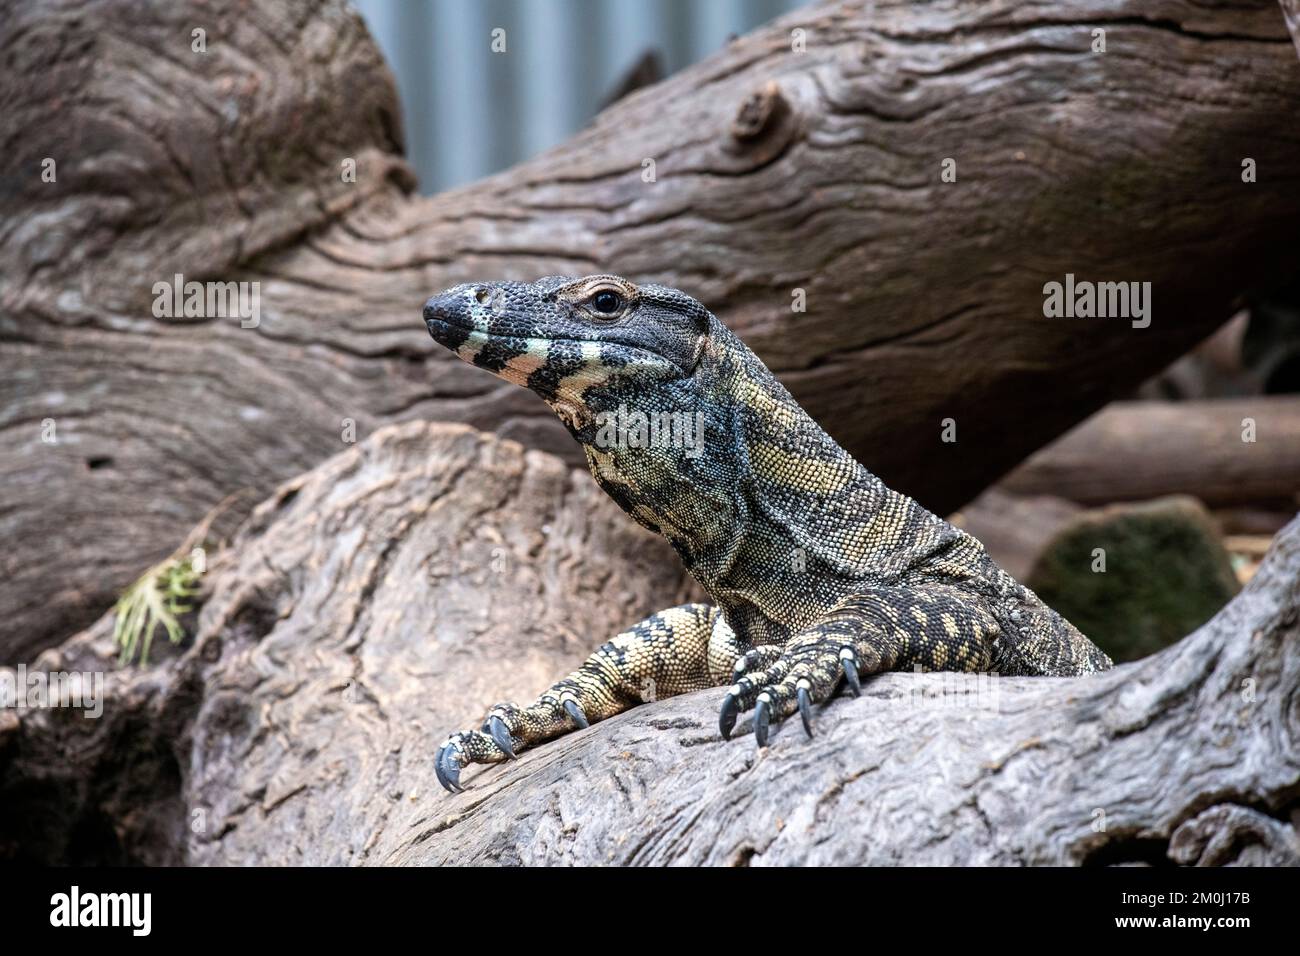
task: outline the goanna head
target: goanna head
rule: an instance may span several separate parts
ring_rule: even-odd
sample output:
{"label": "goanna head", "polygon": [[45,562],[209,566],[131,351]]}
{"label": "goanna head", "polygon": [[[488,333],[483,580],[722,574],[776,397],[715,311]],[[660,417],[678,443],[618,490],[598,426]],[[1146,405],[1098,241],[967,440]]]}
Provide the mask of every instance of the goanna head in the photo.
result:
{"label": "goanna head", "polygon": [[615,275],[547,277],[534,282],[481,282],[459,285],[429,298],[422,313],[432,337],[467,362],[529,389],[545,401],[584,447],[593,474],[605,490],[641,523],[660,531],[677,544],[706,501],[735,483],[734,462],[723,451],[734,447],[735,373],[745,351],[700,302],[674,289],[656,285],[638,285]]}
{"label": "goanna head", "polygon": [[583,278],[547,277],[534,282],[472,283],[456,286],[430,298],[424,308],[424,319],[433,338],[466,361],[535,392],[570,426],[579,428],[607,406],[610,398],[627,400],[647,390],[659,395],[676,383],[684,384],[692,377],[706,340],[711,316],[701,304],[675,290],[649,285],[640,287],[618,276],[600,275]]}

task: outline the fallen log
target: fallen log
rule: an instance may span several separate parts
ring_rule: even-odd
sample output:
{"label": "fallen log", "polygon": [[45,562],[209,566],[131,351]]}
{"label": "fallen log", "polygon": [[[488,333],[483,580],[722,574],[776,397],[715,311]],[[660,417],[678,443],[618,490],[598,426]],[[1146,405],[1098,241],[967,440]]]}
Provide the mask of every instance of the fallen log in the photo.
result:
{"label": "fallen log", "polygon": [[1254,581],[1210,623],[1163,653],[1092,678],[1075,680],[892,674],[868,681],[862,699],[837,699],[818,709],[814,740],[788,722],[761,753],[747,736],[724,743],[716,728],[716,690],[653,703],[530,751],[509,764],[466,772],[467,792],[451,797],[437,787],[431,759],[435,745],[500,698],[532,695],[615,627],[682,596],[679,574],[661,542],[612,515],[613,506],[555,458],[457,426],[409,424],[390,428],[278,490],[208,572],[207,597],[192,645],[148,670],[113,670],[109,620],[41,655],[45,669],[109,670],[102,718],[90,721],[67,707],[0,713],[0,855],[27,861],[220,864],[665,863],[752,865],[807,863],[1297,863],[1300,777],[1295,691],[1300,679],[1300,521],[1284,530]]}
{"label": "fallen log", "polygon": [[[42,670],[106,674],[104,716],[86,720],[78,708],[0,711],[0,792],[0,850],[43,861],[169,863],[215,858],[267,825],[279,831],[273,853],[281,863],[370,861],[388,816],[434,798],[424,771],[436,745],[447,733],[500,699],[526,696],[582,661],[594,646],[591,639],[694,594],[668,544],[625,519],[601,491],[558,459],[459,425],[412,423],[388,428],[277,491],[252,517],[232,546],[214,556],[205,577],[206,598],[191,646],[182,654],[154,643],[155,668],[118,668],[111,616],[37,660]],[[294,823],[307,795],[338,798]]]}
{"label": "fallen log", "polygon": [[1171,494],[1189,494],[1212,506],[1255,505],[1276,502],[1294,509],[1300,496],[1300,396],[1261,396],[1176,403],[1146,402],[1117,402],[1035,454],[998,483],[1002,491],[1020,496],[1049,494],[1082,504],[1099,505],[1117,501],[1143,500]]}
{"label": "fallen log", "polygon": [[[884,479],[942,514],[956,507],[1043,443],[1175,358],[1229,317],[1255,282],[1296,266],[1300,130],[1291,122],[1300,82],[1280,8],[1270,2],[1196,3],[1180,0],[845,2],[803,9],[734,42],[707,61],[620,100],[565,145],[482,183],[429,199],[412,196],[392,79],[358,17],[340,0],[115,3],[82,0],[0,5],[0,51],[11,79],[0,96],[0,329],[5,367],[0,379],[0,538],[20,544],[0,558],[0,660],[21,661],[90,621],[220,499],[246,486],[260,495],[390,421],[423,418],[460,420],[569,455],[573,447],[541,403],[436,349],[419,326],[419,307],[432,290],[472,278],[611,271],[679,286],[707,302],[773,366],[812,414]],[[1069,275],[1084,281],[1150,281],[1152,320],[1044,318],[1044,286]],[[166,314],[174,278],[241,282],[259,290],[255,328],[235,316]],[[959,441],[940,440],[951,417]]]}

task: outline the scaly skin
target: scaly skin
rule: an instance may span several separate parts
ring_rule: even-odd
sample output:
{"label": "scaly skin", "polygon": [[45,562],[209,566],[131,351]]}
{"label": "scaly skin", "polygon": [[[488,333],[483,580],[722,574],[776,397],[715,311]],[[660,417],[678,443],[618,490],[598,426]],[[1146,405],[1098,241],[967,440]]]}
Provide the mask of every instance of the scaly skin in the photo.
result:
{"label": "scaly skin", "polygon": [[430,298],[423,311],[430,335],[464,360],[532,390],[549,404],[583,448],[596,482],[635,520],[669,540],[714,605],[689,605],[656,614],[606,643],[586,663],[525,708],[505,703],[492,708],[481,730],[452,735],[436,755],[436,771],[445,788],[457,791],[463,766],[509,759],[521,749],[620,712],[638,702],[731,682],[719,715],[721,732],[728,738],[740,713],[753,708],[755,737],[765,746],[770,722],[799,711],[806,731],[812,733],[811,704],[830,698],[842,682],[856,694],[861,678],[896,668],[1068,676],[1106,670],[1112,662],[1077,630],[996,565],[979,542],[886,486],[834,442],[805,412],[760,361],[701,304],[674,289],[606,276],[460,285]]}

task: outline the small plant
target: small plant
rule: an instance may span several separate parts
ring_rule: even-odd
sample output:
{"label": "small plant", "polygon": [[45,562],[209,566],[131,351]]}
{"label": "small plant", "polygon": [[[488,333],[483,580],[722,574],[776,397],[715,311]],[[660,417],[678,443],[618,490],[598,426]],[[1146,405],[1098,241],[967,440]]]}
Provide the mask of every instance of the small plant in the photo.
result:
{"label": "small plant", "polygon": [[146,666],[151,645],[158,628],[162,626],[172,644],[179,644],[186,634],[178,618],[193,609],[190,599],[199,592],[199,574],[190,556],[178,557],[173,556],[152,568],[138,579],[117,601],[114,639],[121,649],[119,665],[129,664],[140,650],[140,666]]}
{"label": "small plant", "polygon": [[151,645],[158,628],[162,626],[172,644],[179,644],[186,635],[178,617],[194,610],[196,606],[191,600],[199,595],[201,575],[207,570],[207,549],[219,548],[224,538],[209,536],[216,519],[233,514],[238,521],[248,512],[234,507],[248,498],[247,489],[230,494],[212,509],[168,558],[148,570],[120,597],[115,607],[114,640],[121,649],[119,667],[130,663],[140,650],[140,666],[146,666]]}

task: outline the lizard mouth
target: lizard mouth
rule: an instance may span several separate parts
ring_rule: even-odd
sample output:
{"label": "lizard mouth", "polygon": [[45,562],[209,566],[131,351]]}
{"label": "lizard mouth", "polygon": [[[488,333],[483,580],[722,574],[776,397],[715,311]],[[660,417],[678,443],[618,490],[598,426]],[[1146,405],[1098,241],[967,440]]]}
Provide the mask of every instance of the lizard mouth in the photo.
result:
{"label": "lizard mouth", "polygon": [[468,337],[471,330],[442,319],[426,319],[426,326],[432,338],[439,344],[453,351],[457,351],[459,347]]}
{"label": "lizard mouth", "polygon": [[432,338],[467,362],[502,376],[504,368],[510,360],[529,354],[546,361],[551,353],[551,345],[577,354],[564,356],[571,361],[581,356],[604,366],[613,375],[630,366],[661,366],[673,368],[678,374],[688,376],[692,371],[672,359],[641,345],[622,341],[562,334],[549,330],[543,335],[520,336],[492,330],[486,322],[476,322],[466,312],[461,298],[442,294],[430,298],[423,309],[423,319]]}
{"label": "lizard mouth", "polygon": [[425,306],[424,319],[428,330],[432,338],[440,344],[454,351],[462,344],[475,329],[465,321],[458,321],[452,316],[444,312],[432,311],[430,306]]}
{"label": "lizard mouth", "polygon": [[422,313],[427,328],[433,340],[455,352],[475,331],[483,331],[473,320],[466,310],[463,297],[449,292],[444,292],[433,296],[426,301]]}
{"label": "lizard mouth", "polygon": [[[610,372],[615,372],[635,358],[655,364],[669,365],[685,376],[690,372],[673,361],[645,348],[614,343],[605,343],[576,336],[550,335],[528,339],[507,335],[497,335],[451,319],[426,316],[425,322],[432,338],[470,363],[500,375],[500,369],[493,366],[487,356],[500,354],[503,360],[516,357],[529,351],[530,344],[540,352],[539,346],[563,343],[578,347],[612,346],[624,353],[619,362],[609,361]],[[462,351],[473,335],[475,347],[469,355]]]}

